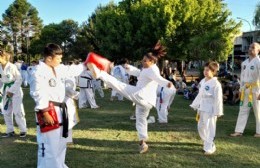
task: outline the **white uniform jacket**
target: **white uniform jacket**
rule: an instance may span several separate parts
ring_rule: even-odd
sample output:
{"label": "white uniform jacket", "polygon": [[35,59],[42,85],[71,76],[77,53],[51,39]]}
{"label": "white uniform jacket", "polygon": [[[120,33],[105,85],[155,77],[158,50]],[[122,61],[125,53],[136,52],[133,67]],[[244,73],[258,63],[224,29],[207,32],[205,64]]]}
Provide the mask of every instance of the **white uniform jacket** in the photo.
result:
{"label": "white uniform jacket", "polygon": [[218,116],[222,116],[223,114],[223,97],[222,88],[220,83],[215,76],[213,78],[207,81],[205,81],[205,77],[200,83],[200,86],[199,93],[195,99],[190,106],[194,109],[200,111],[210,113],[211,115]]}
{"label": "white uniform jacket", "polygon": [[135,94],[144,100],[145,100],[150,104],[155,107],[156,107],[157,89],[158,85],[162,86],[163,87],[167,87],[167,86],[170,82],[161,76],[160,73],[159,69],[156,64],[155,64],[148,68],[144,68],[141,70],[140,70],[133,66],[129,65],[128,64],[128,69],[127,67],[126,72],[130,75],[136,76],[138,80],[136,87],[139,88],[140,88]]}

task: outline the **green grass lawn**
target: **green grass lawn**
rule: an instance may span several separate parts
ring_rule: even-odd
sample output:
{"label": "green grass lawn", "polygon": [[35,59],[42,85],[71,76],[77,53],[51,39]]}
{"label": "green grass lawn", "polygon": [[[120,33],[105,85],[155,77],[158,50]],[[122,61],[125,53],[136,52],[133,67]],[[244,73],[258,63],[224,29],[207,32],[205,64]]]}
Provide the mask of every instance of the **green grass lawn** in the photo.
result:
{"label": "green grass lawn", "polygon": [[[127,101],[121,102],[109,102],[109,92],[106,92],[106,97],[103,99],[98,98],[97,103],[102,107],[98,110],[86,109],[79,111],[81,122],[73,129],[74,145],[68,146],[66,161],[67,165],[71,168],[80,168],[99,167],[114,168],[137,167],[143,168],[148,167],[156,168],[159,167],[171,168],[182,167],[198,167],[202,168],[207,167],[225,167],[229,168],[248,167],[260,167],[260,140],[253,137],[255,130],[255,123],[253,113],[250,116],[244,136],[239,138],[232,138],[228,135],[234,131],[238,110],[238,106],[225,106],[225,116],[218,121],[217,126],[217,134],[216,139],[217,151],[215,155],[211,156],[203,156],[201,141],[197,132],[195,117],[195,113],[188,106],[191,102],[182,98],[181,96],[177,96],[169,113],[169,124],[165,125],[155,124],[149,125],[149,153],[140,155],[138,152],[138,144],[137,133],[135,129],[135,122],[129,120],[129,116],[133,113],[134,109],[131,102]],[[25,89],[24,103],[26,111],[26,117],[29,131],[27,136],[24,140],[18,137],[7,139],[0,138],[0,168],[29,168],[36,167],[37,159],[37,149],[35,131],[36,127],[34,117],[34,103],[28,94],[28,89]],[[4,124],[3,116],[0,116],[0,133],[4,133],[6,128]],[[157,116],[154,108],[151,113],[151,115]]]}

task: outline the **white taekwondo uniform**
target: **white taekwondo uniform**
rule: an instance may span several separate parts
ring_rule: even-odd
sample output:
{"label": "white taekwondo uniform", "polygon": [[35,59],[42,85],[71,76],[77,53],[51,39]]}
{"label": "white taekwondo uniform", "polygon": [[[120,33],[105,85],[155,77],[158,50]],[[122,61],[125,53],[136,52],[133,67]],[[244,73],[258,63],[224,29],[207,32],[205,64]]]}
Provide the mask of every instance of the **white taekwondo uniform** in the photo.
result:
{"label": "white taekwondo uniform", "polygon": [[125,83],[118,80],[112,76],[103,71],[101,71],[100,75],[100,79],[104,81],[108,86],[115,90],[126,98],[136,103],[136,128],[138,132],[139,140],[148,140],[148,134],[147,119],[149,112],[151,108],[156,106],[156,92],[158,85],[165,87],[171,82],[163,78],[160,74],[159,69],[156,64],[151,66],[151,67],[140,70],[128,64],[128,69],[125,69],[129,75],[138,76],[138,81],[136,86],[129,85]]}
{"label": "white taekwondo uniform", "polygon": [[168,123],[168,108],[170,104],[170,101],[173,100],[176,93],[176,89],[174,88],[175,89],[164,87],[158,86],[157,93],[157,100],[156,107],[158,115],[158,119],[159,123]]}
{"label": "white taekwondo uniform", "polygon": [[85,69],[80,75],[79,78],[79,85],[80,89],[79,100],[79,108],[83,108],[89,106],[86,104],[89,104],[91,108],[98,108],[97,104],[96,103],[93,91],[93,85],[92,81],[93,79],[90,71],[89,71]]}
{"label": "white taekwondo uniform", "polygon": [[28,83],[28,74],[27,67],[28,69],[27,65],[23,65],[23,63],[20,69],[21,74],[23,82],[23,86],[27,87]]}
{"label": "white taekwondo uniform", "polygon": [[28,82],[29,86],[32,80],[33,81],[32,77],[33,77],[34,72],[35,74],[36,69],[36,65],[32,66],[30,66],[27,68],[28,76]]}
{"label": "white taekwondo uniform", "polygon": [[99,79],[93,79],[92,83],[93,81],[93,88],[94,96],[96,91],[97,90],[101,98],[104,98],[104,92],[101,85],[101,80]]}
{"label": "white taekwondo uniform", "polygon": [[200,116],[198,123],[198,131],[200,136],[204,143],[204,147],[203,148],[205,152],[207,152],[214,153],[216,149],[214,142],[214,140],[216,132],[216,125],[217,117],[223,115],[223,97],[222,88],[220,82],[216,79],[218,78],[214,77],[206,82],[205,77],[200,83],[200,87],[199,92],[197,96],[190,106],[194,109],[199,111],[197,112]]}
{"label": "white taekwondo uniform", "polygon": [[241,94],[241,101],[239,113],[236,125],[235,132],[242,133],[243,133],[247,122],[250,110],[253,106],[254,115],[255,113],[256,125],[256,133],[260,135],[260,101],[258,100],[257,99],[260,93],[260,60],[259,56],[257,56],[251,60],[247,59],[242,63],[241,68],[240,90]]}
{"label": "white taekwondo uniform", "polygon": [[[78,111],[76,103],[76,99],[77,101],[79,97],[79,92],[76,91],[76,78],[73,76],[69,77],[71,78],[66,78],[65,82],[66,92],[65,102],[67,106],[68,112],[69,127],[69,132],[67,140],[67,142],[71,143],[73,142],[72,135],[72,130],[75,125],[81,120],[79,120]],[[70,65],[73,66],[75,65]]]}
{"label": "white taekwondo uniform", "polygon": [[[128,84],[128,78],[125,68],[122,67],[122,65],[118,65],[113,68],[113,73],[112,73],[114,77],[120,81]],[[116,97],[117,95],[118,100],[122,100],[121,101],[123,100],[123,96],[118,93],[117,92],[116,90],[112,89],[111,96],[112,97]]]}
{"label": "white taekwondo uniform", "polygon": [[[36,112],[40,110],[45,109],[49,106],[49,101],[60,103],[64,103],[66,99],[65,96],[65,81],[72,76],[77,76],[84,70],[84,66],[81,64],[76,66],[72,66],[68,67],[64,65],[60,65],[54,68],[56,76],[50,67],[43,62],[40,62],[37,66],[34,74],[31,88],[30,93],[36,104],[35,110]],[[62,108],[58,106],[54,106],[56,111],[59,123],[63,123],[59,128],[43,133],[41,133],[39,125],[37,128],[37,132],[38,154],[38,161],[37,168],[45,168],[49,167],[54,168],[67,168],[65,161],[67,139],[64,133],[64,126],[65,121],[63,121],[64,116],[64,112]]]}
{"label": "white taekwondo uniform", "polygon": [[[2,66],[0,66],[0,79],[3,84],[1,89],[2,97],[2,107],[3,105],[2,111],[4,115],[5,123],[7,127],[6,133],[9,133],[14,131],[13,119],[13,115],[15,115],[15,119],[20,131],[26,133],[27,131],[25,115],[23,103],[22,101],[23,97],[23,93],[21,87],[22,82],[22,78],[20,73],[15,65],[9,62],[8,62],[3,70]],[[13,94],[12,98],[8,98],[7,96],[7,92],[9,92],[13,93]]]}

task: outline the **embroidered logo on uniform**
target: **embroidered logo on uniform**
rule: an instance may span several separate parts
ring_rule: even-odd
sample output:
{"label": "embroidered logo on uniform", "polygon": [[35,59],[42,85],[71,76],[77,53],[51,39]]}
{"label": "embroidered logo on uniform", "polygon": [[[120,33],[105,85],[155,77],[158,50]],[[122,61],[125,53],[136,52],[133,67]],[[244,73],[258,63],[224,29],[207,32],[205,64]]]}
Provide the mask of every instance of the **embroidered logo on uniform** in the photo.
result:
{"label": "embroidered logo on uniform", "polygon": [[253,70],[254,70],[254,66],[251,66],[250,69]]}
{"label": "embroidered logo on uniform", "polygon": [[56,85],[56,83],[55,78],[54,80],[53,78],[49,80],[49,84],[51,87],[55,87]]}
{"label": "embroidered logo on uniform", "polygon": [[207,91],[211,88],[208,86],[206,86],[205,89]]}
{"label": "embroidered logo on uniform", "polygon": [[244,65],[243,69],[245,70],[246,69],[246,65]]}

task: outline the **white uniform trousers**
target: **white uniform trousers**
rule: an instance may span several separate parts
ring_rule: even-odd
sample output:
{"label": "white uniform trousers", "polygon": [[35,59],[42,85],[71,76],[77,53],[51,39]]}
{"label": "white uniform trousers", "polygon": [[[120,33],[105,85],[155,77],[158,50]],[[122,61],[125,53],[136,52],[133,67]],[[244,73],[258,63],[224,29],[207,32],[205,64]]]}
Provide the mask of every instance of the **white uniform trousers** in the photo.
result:
{"label": "white uniform trousers", "polygon": [[176,94],[176,91],[175,91],[170,98],[168,106],[168,108],[170,108],[172,104]]}
{"label": "white uniform trousers", "polygon": [[69,124],[69,130],[67,140],[68,143],[73,143],[73,130],[72,130],[74,126],[78,124],[79,120],[79,118],[78,114],[75,100],[72,99],[67,97],[66,102],[65,100],[67,107],[68,114]]}
{"label": "white uniform trousers", "polygon": [[[3,112],[5,123],[7,127],[6,133],[9,133],[14,131],[13,115],[14,117],[15,115],[15,120],[20,130],[20,132],[27,132],[27,129],[25,116],[24,107],[22,102],[22,98],[21,97],[13,96],[10,102],[9,103],[7,111],[6,109],[5,111],[3,107],[2,110],[3,108]],[[6,98],[3,102],[3,106],[6,104]]]}
{"label": "white uniform trousers", "polygon": [[120,81],[119,81],[114,77],[104,72],[101,72],[101,79],[110,87],[115,90],[123,96],[128,99],[135,103],[136,103],[136,128],[138,132],[139,141],[140,140],[147,140],[148,138],[148,133],[147,135],[148,129],[147,118],[152,107],[152,105],[147,102],[137,95],[135,93],[140,89],[134,86],[130,85],[129,85]]}
{"label": "white uniform trousers", "polygon": [[101,98],[102,97],[103,98],[104,97],[104,93],[101,85],[101,80],[97,80],[93,81],[93,86],[94,84],[93,89],[94,95],[96,91],[97,90]]}
{"label": "white uniform trousers", "polygon": [[65,139],[67,139],[67,143],[73,143],[73,131],[74,130],[70,129],[68,131],[68,137]]}
{"label": "white uniform trousers", "polygon": [[89,104],[91,108],[96,108],[98,107],[95,100],[94,94],[92,88],[80,88],[79,101],[79,108],[82,108],[87,107],[87,103]]}
{"label": "white uniform trousers", "polygon": [[138,133],[138,137],[140,141],[143,140],[145,141],[148,140],[148,127],[147,118],[149,115],[150,110],[152,107],[153,106],[149,107],[151,108],[147,107],[137,104],[136,107],[135,113],[136,117],[136,128]]}
{"label": "white uniform trousers", "polygon": [[[235,132],[243,133],[246,126],[249,115],[251,108],[252,107],[248,107],[248,99],[249,89],[246,89],[245,91],[245,95],[243,105],[241,106],[240,107],[239,113],[236,125]],[[256,133],[259,134],[260,134],[260,102],[258,99],[257,101],[258,94],[254,93],[253,94],[253,105],[252,105],[255,116],[256,124]]]}
{"label": "white uniform trousers", "polygon": [[62,136],[62,132],[63,128],[62,126],[59,128],[45,133],[41,133],[40,130],[39,126],[37,126],[37,133],[38,153],[38,159],[37,168],[68,168],[65,163],[65,159],[67,144],[67,138],[63,138]]}
{"label": "white uniform trousers", "polygon": [[28,84],[28,72],[25,70],[21,70],[21,73],[23,81],[23,84],[26,88]]}
{"label": "white uniform trousers", "polygon": [[170,107],[174,99],[175,95],[176,92],[167,88],[163,89],[162,97],[162,101],[160,97],[161,96],[157,96],[156,105],[156,107],[158,115],[158,121],[161,123],[167,123],[168,121],[168,110]]}
{"label": "white uniform trousers", "polygon": [[168,110],[169,100],[170,96],[169,98],[164,97],[163,103],[160,103],[160,98],[157,97],[157,101],[156,106],[158,117],[158,121],[161,123],[167,123],[168,121]]}
{"label": "white uniform trousers", "polygon": [[123,96],[116,91],[117,90],[112,89],[111,96],[112,97],[117,97],[118,99],[118,100],[122,101],[123,100]]}
{"label": "white uniform trousers", "polygon": [[198,122],[198,131],[200,136],[203,141],[203,148],[205,152],[214,152],[216,149],[214,142],[214,140],[216,132],[216,128],[217,116],[211,116],[213,115],[207,112],[201,112],[200,110],[199,115],[200,113],[200,118]]}

